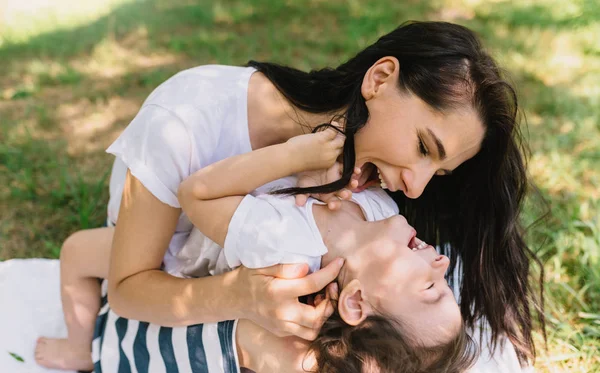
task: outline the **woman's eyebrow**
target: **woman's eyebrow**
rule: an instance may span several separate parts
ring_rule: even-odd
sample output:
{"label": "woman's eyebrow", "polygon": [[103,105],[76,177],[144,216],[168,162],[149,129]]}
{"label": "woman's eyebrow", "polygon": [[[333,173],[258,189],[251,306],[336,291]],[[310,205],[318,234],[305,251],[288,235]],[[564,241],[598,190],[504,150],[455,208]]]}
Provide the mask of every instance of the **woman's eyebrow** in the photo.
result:
{"label": "woman's eyebrow", "polygon": [[430,135],[433,139],[436,145],[438,151],[439,159],[441,160],[445,160],[446,158],[446,152],[443,144],[441,141],[429,127],[427,130]]}

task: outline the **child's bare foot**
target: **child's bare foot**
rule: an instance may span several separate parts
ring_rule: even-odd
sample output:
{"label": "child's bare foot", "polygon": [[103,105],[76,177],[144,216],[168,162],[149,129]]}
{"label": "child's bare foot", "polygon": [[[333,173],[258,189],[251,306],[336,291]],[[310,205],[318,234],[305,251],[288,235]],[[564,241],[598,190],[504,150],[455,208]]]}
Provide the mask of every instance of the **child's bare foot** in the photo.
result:
{"label": "child's bare foot", "polygon": [[41,337],[37,341],[35,352],[35,359],[38,364],[47,368],[65,370],[88,371],[93,370],[93,365],[91,357],[91,352],[87,349],[80,346],[75,347],[69,344],[67,339],[56,339]]}

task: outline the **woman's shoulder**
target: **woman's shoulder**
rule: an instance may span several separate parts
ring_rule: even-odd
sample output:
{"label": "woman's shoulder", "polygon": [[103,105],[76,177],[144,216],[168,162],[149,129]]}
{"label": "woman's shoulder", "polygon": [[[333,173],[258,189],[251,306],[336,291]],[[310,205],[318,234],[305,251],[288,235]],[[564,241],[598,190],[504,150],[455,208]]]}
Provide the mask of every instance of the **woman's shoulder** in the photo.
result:
{"label": "woman's shoulder", "polygon": [[226,65],[210,64],[208,65],[201,65],[183,70],[174,75],[171,79],[175,78],[192,79],[197,79],[205,81],[209,81],[213,80],[221,82],[232,81],[238,81],[242,77],[256,70],[252,67]]}
{"label": "woman's shoulder", "polygon": [[220,138],[230,143],[241,144],[230,150],[236,154],[250,149],[247,126],[247,102],[248,82],[255,69],[250,67],[243,67],[216,65],[206,65],[192,68],[182,71],[165,81],[152,92],[145,101],[141,109],[149,116],[157,115],[162,117],[167,114],[183,125],[192,138],[193,142],[203,144],[198,150],[202,152],[204,161],[212,159]]}
{"label": "woman's shoulder", "polygon": [[247,93],[248,80],[255,69],[251,67],[244,67],[221,65],[202,65],[181,71],[168,79],[157,87],[147,98],[144,105],[157,105],[172,110],[181,107],[191,106],[197,108],[221,106],[230,102],[229,98],[236,98]]}

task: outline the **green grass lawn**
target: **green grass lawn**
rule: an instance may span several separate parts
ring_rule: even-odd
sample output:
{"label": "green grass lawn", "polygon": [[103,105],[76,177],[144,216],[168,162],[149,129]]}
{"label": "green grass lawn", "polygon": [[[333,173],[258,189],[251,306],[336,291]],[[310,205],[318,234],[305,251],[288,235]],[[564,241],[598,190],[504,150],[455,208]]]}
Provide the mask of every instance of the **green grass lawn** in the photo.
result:
{"label": "green grass lawn", "polygon": [[18,257],[58,257],[62,241],[73,231],[104,224],[108,178],[112,158],[103,152],[133,117],[150,91],[177,71],[204,63],[243,64],[250,59],[277,61],[305,69],[338,64],[406,20],[445,20],[463,24],[477,31],[516,83],[528,128],[526,132],[532,151],[528,170],[549,206],[540,208],[539,198],[531,198],[522,218],[529,225],[546,213],[546,219],[528,229],[527,238],[544,263],[548,336],[547,351],[539,338],[540,356],[536,366],[540,372],[600,372],[600,4],[594,0],[485,1],[481,0],[378,0],[374,1],[342,0],[230,0],[218,1],[164,0],[148,1],[124,0],[96,1],[55,0],[51,6],[41,0],[0,2],[0,134],[0,260]]}

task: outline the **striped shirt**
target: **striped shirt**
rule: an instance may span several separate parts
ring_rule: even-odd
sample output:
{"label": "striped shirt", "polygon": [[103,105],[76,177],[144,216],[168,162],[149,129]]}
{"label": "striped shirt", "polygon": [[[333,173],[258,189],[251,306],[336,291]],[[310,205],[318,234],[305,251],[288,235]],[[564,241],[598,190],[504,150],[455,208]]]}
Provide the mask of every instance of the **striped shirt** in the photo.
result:
{"label": "striped shirt", "polygon": [[149,323],[126,319],[118,316],[109,307],[106,294],[106,279],[102,287],[102,298],[101,309],[96,320],[92,351],[92,359],[94,363],[94,373],[240,373],[235,343],[235,332],[237,321],[228,321],[216,323],[194,325],[186,327],[162,327]]}

